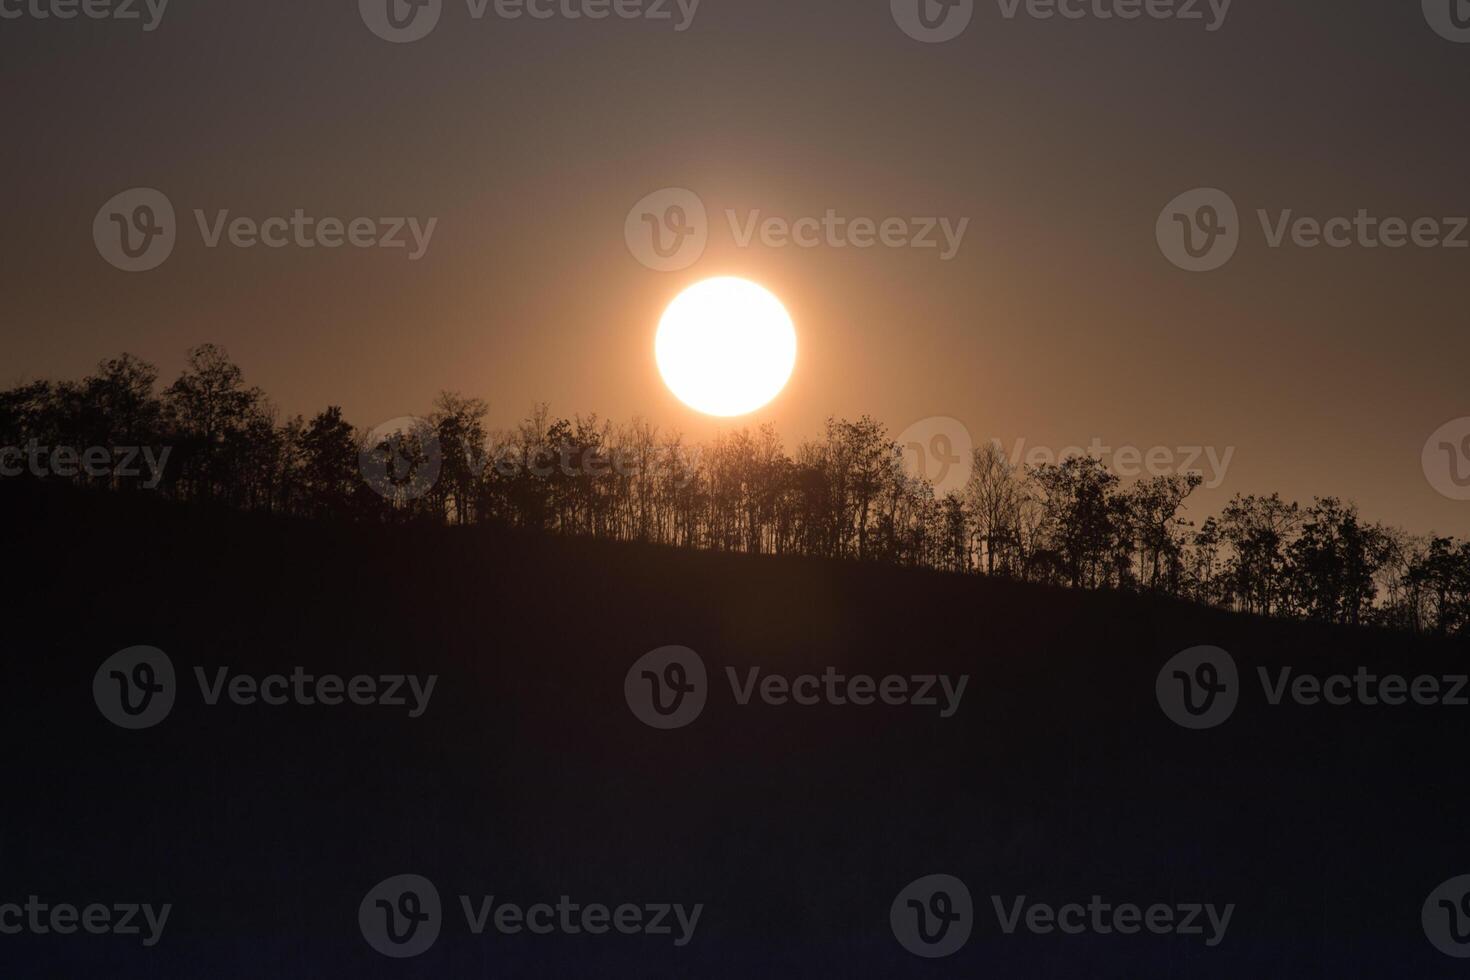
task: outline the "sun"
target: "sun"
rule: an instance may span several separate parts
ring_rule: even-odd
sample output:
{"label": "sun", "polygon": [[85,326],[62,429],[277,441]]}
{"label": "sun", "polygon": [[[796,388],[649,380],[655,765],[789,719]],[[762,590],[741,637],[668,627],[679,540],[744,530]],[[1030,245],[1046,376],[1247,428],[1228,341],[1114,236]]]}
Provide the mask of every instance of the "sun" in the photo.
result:
{"label": "sun", "polygon": [[796,332],[790,316],[775,295],[755,283],[732,276],[705,280],[687,288],[671,302],[660,321],[655,342],[656,361],[665,383],[680,401],[699,412],[720,417],[740,416],[759,409],[777,396],[789,380],[796,360]]}

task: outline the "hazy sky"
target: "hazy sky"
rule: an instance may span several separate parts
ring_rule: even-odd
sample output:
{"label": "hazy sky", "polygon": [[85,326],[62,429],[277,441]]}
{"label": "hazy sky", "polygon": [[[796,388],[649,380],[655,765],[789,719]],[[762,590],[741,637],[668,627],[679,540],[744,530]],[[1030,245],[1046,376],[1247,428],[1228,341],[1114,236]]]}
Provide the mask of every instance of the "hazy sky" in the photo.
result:
{"label": "hazy sky", "polygon": [[[285,414],[340,404],[358,426],[425,411],[441,387],[486,398],[494,425],[509,425],[541,399],[559,413],[645,418],[699,436],[715,428],[669,395],[653,364],[652,339],[662,307],[690,282],[722,273],[753,278],[784,300],[799,329],[798,367],[784,394],[744,423],[774,422],[792,445],[832,415],[874,414],[895,433],[930,415],[961,418],[977,440],[1036,446],[1234,447],[1223,484],[1190,507],[1198,518],[1234,493],[1337,494],[1358,501],[1366,515],[1420,531],[1470,533],[1470,505],[1436,493],[1420,464],[1425,441],[1445,421],[1470,414],[1463,293],[1470,249],[1271,246],[1257,216],[1448,218],[1467,214],[1465,113],[1470,47],[1438,36],[1418,3],[1234,0],[1223,22],[1200,0],[1201,20],[1097,18],[1121,0],[1086,0],[1083,19],[1039,18],[995,0],[977,0],[968,29],[948,43],[921,43],[900,30],[888,0],[701,0],[691,20],[669,0],[670,19],[508,19],[449,0],[426,38],[396,45],[373,34],[354,1],[228,3],[172,0],[151,32],[141,21],[37,18],[49,0],[0,0],[0,60],[6,230],[0,267],[7,354],[3,382],[78,375],[123,349],[153,361],[171,378],[194,343],[221,342]],[[945,262],[939,249],[740,246],[725,214],[820,218],[830,209],[842,218],[969,219],[958,253]],[[438,218],[422,258],[405,248],[206,247],[194,210],[231,217]],[[127,274],[106,263],[94,243],[93,218],[112,195],[136,186],[161,190],[177,212],[177,245],[153,271]],[[634,202],[667,186],[694,190],[708,210],[708,249],[689,269],[661,273],[639,264],[623,238]],[[1182,272],[1160,251],[1154,225],[1170,199],[1200,186],[1223,189],[1239,209],[1237,253],[1214,272]]]}

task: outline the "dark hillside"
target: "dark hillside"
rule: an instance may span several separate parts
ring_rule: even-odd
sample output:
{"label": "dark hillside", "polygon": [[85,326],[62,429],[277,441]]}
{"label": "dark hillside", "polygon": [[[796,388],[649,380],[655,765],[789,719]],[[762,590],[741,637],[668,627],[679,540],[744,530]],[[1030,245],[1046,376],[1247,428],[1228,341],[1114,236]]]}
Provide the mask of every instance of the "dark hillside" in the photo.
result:
{"label": "dark hillside", "polygon": [[[212,513],[130,495],[76,494],[11,482],[1,487],[8,521],[4,732],[12,793],[0,810],[0,901],[172,903],[167,929],[155,947],[118,935],[60,944],[36,935],[4,936],[5,977],[567,977],[571,976],[1422,977],[1464,974],[1426,940],[1420,908],[1439,883],[1470,870],[1464,787],[1467,706],[1269,704],[1256,670],[1451,676],[1467,671],[1464,647],[1421,636],[1250,618],[1178,603],[863,564],[740,556],[443,527],[369,528]],[[459,896],[515,903],[704,903],[690,942],[668,935],[470,934]],[[1236,905],[1222,941],[1199,935],[1005,934],[991,902],[1039,902]],[[296,666],[313,675],[438,675],[424,712],[384,705],[207,704],[194,671],[289,675]],[[724,669],[784,674],[969,675],[956,711],[919,705],[738,704]],[[443,929],[434,947],[412,960],[380,957],[359,931],[358,906],[379,881],[408,872],[433,881],[443,902]],[[942,872],[968,884],[976,918],[968,944],[946,960],[910,956],[890,929],[889,906],[908,882]],[[1170,722],[1155,696],[1156,676],[1174,654],[1202,644],[1226,649],[1239,667],[1239,707],[1221,726],[1195,732]],[[177,670],[174,708],[157,726],[130,732],[106,720],[92,697],[94,675],[109,655],[137,644],[161,648]],[[625,674],[643,654],[669,644],[692,648],[708,669],[708,703],[688,727],[660,731],[639,721],[624,697]]]}

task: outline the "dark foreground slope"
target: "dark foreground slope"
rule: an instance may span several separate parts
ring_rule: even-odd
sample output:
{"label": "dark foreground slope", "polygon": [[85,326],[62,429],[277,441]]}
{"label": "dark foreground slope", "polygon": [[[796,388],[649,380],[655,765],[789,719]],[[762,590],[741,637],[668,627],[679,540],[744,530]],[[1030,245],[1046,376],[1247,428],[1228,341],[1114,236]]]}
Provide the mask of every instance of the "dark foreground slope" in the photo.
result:
{"label": "dark foreground slope", "polygon": [[[0,977],[531,977],[982,976],[1005,977],[1440,977],[1466,972],[1425,938],[1420,906],[1441,881],[1470,871],[1464,790],[1468,707],[1269,706],[1255,675],[1259,665],[1305,672],[1464,673],[1464,651],[1418,638],[1257,620],[1172,604],[850,564],[715,555],[433,528],[394,531],[278,522],[6,486],[8,586],[5,595],[4,807],[0,807],[0,902],[172,904],[158,944],[116,935],[0,935]],[[970,675],[958,712],[908,705],[738,705],[725,667],[779,672]],[[692,941],[676,947],[674,935],[471,934],[459,896],[529,905],[561,898],[582,904],[704,903]],[[311,674],[439,676],[427,711],[410,719],[407,707],[207,704],[194,671],[289,675],[298,665]],[[1226,936],[1211,948],[1205,936],[1005,933],[992,904],[1088,902],[1095,894],[1107,903],[1236,905]],[[1175,652],[1203,643],[1228,649],[1241,669],[1240,705],[1225,724],[1198,732],[1174,725],[1156,701],[1155,675]],[[690,726],[664,732],[641,723],[624,700],[624,674],[641,654],[671,643],[694,649],[710,671],[708,705]],[[932,961],[906,953],[890,928],[890,904],[909,881],[938,872],[964,880],[974,898],[974,932],[955,955]],[[157,727],[128,732],[107,721],[93,700],[93,675],[111,653],[137,644],[165,650],[178,672],[177,703]],[[429,950],[410,960],[380,956],[359,931],[359,903],[383,879],[408,872],[433,881],[443,902],[442,933]]]}

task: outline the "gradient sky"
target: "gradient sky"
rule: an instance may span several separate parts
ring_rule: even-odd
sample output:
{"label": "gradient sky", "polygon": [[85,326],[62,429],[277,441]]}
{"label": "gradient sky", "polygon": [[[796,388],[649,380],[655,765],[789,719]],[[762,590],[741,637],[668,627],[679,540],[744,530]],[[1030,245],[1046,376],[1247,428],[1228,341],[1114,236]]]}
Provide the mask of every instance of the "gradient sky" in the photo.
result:
{"label": "gradient sky", "polygon": [[[285,414],[339,404],[359,427],[426,410],[441,387],[486,398],[494,426],[508,426],[543,399],[559,414],[636,415],[702,437],[718,426],[678,404],[658,378],[651,346],[660,311],[685,285],[716,274],[750,277],[783,298],[799,328],[798,368],[784,394],[743,423],[775,422],[791,447],[831,416],[875,415],[895,433],[929,415],[962,418],[976,439],[1055,447],[1084,444],[1235,447],[1226,483],[1190,506],[1199,519],[1237,491],[1349,497],[1370,517],[1418,531],[1470,533],[1470,505],[1436,494],[1420,467],[1424,440],[1446,420],[1470,414],[1470,342],[1462,299],[1470,250],[1268,249],[1254,215],[1257,207],[1309,215],[1465,216],[1465,109],[1470,51],[1431,32],[1418,3],[1236,0],[1222,29],[1209,34],[1200,22],[1004,19],[995,1],[978,2],[969,31],[945,45],[919,44],[898,30],[886,0],[704,0],[687,32],[666,21],[472,20],[463,0],[448,0],[438,29],[416,44],[390,45],[368,31],[353,1],[228,3],[172,0],[157,31],[115,21],[0,20],[5,228],[0,263],[7,355],[0,383],[78,375],[123,349],[157,363],[168,380],[194,343],[221,342]],[[250,215],[438,217],[429,253],[414,263],[401,251],[204,248],[192,209]],[[962,251],[948,263],[931,250],[736,247],[725,225],[725,208],[784,216],[969,218]],[[1176,270],[1155,245],[1154,219],[1173,196],[1201,185],[1226,189],[1241,209],[1246,235],[1232,263],[1208,275]],[[161,189],[180,212],[180,244],[160,269],[128,275],[103,262],[91,241],[92,216],[111,195],[137,185]],[[624,217],[641,196],[670,185],[696,190],[714,218],[709,250],[691,269],[663,274],[639,265],[623,242]]]}

